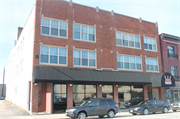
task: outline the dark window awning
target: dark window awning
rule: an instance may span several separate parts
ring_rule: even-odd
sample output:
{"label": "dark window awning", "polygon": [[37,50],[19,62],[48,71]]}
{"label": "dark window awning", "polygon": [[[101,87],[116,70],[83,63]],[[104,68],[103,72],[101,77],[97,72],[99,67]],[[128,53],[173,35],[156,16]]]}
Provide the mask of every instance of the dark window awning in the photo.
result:
{"label": "dark window awning", "polygon": [[152,87],[161,87],[161,78],[163,74],[146,73],[132,72],[111,71],[106,71],[79,69],[64,68],[50,67],[46,67],[34,66],[33,69],[33,83],[41,82],[52,83],[65,83],[84,84],[112,84],[131,85],[143,85],[152,84]]}

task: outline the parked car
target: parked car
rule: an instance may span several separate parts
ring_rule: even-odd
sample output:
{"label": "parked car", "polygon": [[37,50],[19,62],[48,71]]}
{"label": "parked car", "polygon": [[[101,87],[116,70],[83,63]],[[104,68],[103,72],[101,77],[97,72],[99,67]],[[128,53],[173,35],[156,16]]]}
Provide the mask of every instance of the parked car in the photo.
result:
{"label": "parked car", "polygon": [[180,99],[177,99],[175,102],[171,103],[171,107],[174,112],[176,112],[176,110],[180,110]]}
{"label": "parked car", "polygon": [[144,98],[142,97],[133,97],[132,99],[124,103],[124,106],[127,108],[131,107],[131,106],[139,104],[140,102],[144,100]]}
{"label": "parked car", "polygon": [[148,101],[143,101],[141,102],[137,105],[135,105],[129,108],[129,113],[133,113],[131,114],[136,115],[137,113],[141,113],[145,115],[147,115],[151,112],[154,113],[162,111],[163,113],[167,113],[170,108],[170,104],[167,102],[165,102],[161,100],[146,100]]}
{"label": "parked car", "polygon": [[118,113],[118,106],[117,104],[113,99],[109,98],[99,98],[95,99],[91,99],[87,100],[79,106],[78,107],[70,108],[66,109],[66,113],[65,111],[66,116],[68,116],[72,118],[84,119],[89,116],[100,116],[98,117],[102,118],[106,115],[111,118],[115,116],[116,113]]}

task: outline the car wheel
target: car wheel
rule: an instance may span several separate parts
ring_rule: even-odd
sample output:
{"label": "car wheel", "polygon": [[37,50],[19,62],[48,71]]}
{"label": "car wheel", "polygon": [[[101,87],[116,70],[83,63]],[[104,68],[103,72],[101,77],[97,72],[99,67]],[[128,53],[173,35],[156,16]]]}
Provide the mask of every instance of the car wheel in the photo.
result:
{"label": "car wheel", "polygon": [[132,113],[133,115],[137,115],[137,113]]}
{"label": "car wheel", "polygon": [[149,113],[149,111],[146,107],[143,111],[144,116],[145,115],[148,115]]}
{"label": "car wheel", "polygon": [[99,118],[103,118],[105,116],[99,116]]}
{"label": "car wheel", "polygon": [[168,108],[166,107],[164,107],[163,112],[163,113],[167,113],[168,112]]}
{"label": "car wheel", "polygon": [[173,110],[173,112],[176,112],[176,110]]}
{"label": "car wheel", "polygon": [[109,110],[107,115],[109,118],[113,118],[115,115],[113,110]]}
{"label": "car wheel", "polygon": [[86,119],[86,114],[84,112],[80,112],[78,115],[78,119]]}

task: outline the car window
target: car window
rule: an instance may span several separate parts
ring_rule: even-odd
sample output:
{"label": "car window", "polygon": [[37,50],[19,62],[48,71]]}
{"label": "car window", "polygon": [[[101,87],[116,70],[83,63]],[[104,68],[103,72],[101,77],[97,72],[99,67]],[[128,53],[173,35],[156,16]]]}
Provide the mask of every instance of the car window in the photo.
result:
{"label": "car window", "polygon": [[107,99],[109,105],[114,105],[115,103],[115,101],[111,99]]}
{"label": "car window", "polygon": [[156,101],[154,100],[150,102],[152,103],[149,103],[155,105],[156,103]]}
{"label": "car window", "polygon": [[163,104],[164,102],[160,100],[157,100],[157,104]]}
{"label": "car window", "polygon": [[98,106],[99,104],[99,100],[95,100],[91,103],[92,105],[93,106]]}
{"label": "car window", "polygon": [[107,105],[107,101],[105,100],[100,100],[99,105]]}

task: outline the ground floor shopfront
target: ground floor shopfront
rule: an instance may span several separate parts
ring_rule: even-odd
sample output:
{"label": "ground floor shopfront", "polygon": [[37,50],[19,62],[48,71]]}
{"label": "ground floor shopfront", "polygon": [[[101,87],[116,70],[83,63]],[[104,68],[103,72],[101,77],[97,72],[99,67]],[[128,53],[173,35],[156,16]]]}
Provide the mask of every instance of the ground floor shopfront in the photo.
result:
{"label": "ground floor shopfront", "polygon": [[133,99],[141,99],[146,100],[155,98],[158,99],[165,100],[164,96],[165,92],[163,87],[153,87],[153,83],[157,84],[158,82],[153,82],[157,80],[157,79],[151,82],[151,79],[158,78],[158,74],[154,76],[154,75],[142,73],[134,73],[107,71],[101,71],[69,69],[62,68],[42,67],[34,67],[34,72],[33,76],[34,80],[31,82],[30,109],[31,113],[43,112],[52,113],[59,113],[65,111],[66,108],[70,108],[75,106],[79,106],[84,100],[91,98],[111,98],[115,100],[119,104],[120,108],[129,108],[124,105],[125,101],[126,102]]}

